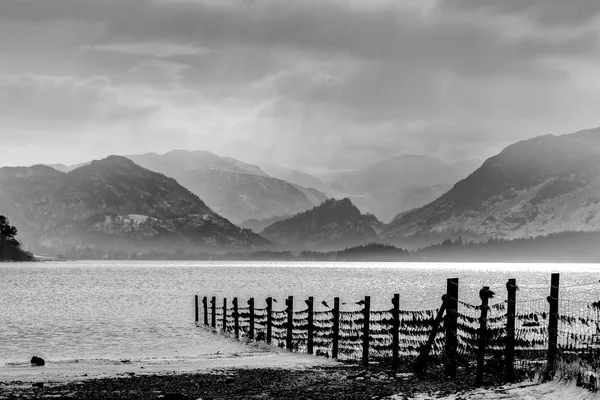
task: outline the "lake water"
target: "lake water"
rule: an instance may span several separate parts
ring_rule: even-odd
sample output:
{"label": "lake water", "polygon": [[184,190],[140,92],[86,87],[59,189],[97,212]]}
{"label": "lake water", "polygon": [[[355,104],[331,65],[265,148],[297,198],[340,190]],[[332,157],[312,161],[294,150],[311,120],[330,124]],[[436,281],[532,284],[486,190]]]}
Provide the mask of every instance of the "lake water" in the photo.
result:
{"label": "lake water", "polygon": [[78,261],[73,262],[21,263],[0,263],[0,366],[27,363],[34,354],[51,361],[85,360],[162,359],[197,357],[216,353],[239,352],[239,345],[194,326],[193,295],[217,296],[220,305],[223,297],[239,297],[241,307],[249,297],[255,297],[256,307],[264,307],[264,299],[270,295],[279,300],[274,307],[282,310],[285,296],[294,295],[297,309],[304,308],[303,299],[313,295],[317,305],[323,300],[331,302],[336,295],[344,302],[353,303],[368,295],[372,296],[372,310],[390,309],[393,293],[401,293],[401,309],[414,310],[438,308],[446,288],[446,278],[460,278],[459,295],[461,300],[477,304],[479,290],[484,285],[490,286],[502,300],[506,295],[505,284],[508,278],[516,278],[521,290],[517,293],[520,299],[543,298],[549,294],[550,272],[561,272],[561,298],[596,301],[600,298],[600,273],[599,265],[539,264],[334,263],[133,261]]}

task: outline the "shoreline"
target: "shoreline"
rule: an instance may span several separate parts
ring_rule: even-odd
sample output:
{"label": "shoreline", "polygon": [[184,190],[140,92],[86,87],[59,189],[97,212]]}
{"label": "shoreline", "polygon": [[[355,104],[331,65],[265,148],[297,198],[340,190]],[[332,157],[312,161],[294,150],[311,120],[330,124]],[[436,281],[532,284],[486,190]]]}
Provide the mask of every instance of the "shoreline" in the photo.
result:
{"label": "shoreline", "polygon": [[22,384],[47,383],[59,384],[71,382],[98,379],[112,379],[124,376],[149,375],[181,374],[232,368],[241,369],[259,368],[288,369],[292,370],[314,367],[336,365],[336,361],[326,358],[288,352],[280,349],[273,348],[256,350],[243,353],[210,354],[193,357],[130,359],[115,360],[111,359],[76,360],[52,362],[47,361],[45,366],[37,367],[32,366],[28,363],[10,363],[0,368],[0,383],[5,385],[12,382],[18,382]]}
{"label": "shoreline", "polygon": [[441,399],[450,400],[521,399],[525,400],[600,399],[600,394],[577,387],[574,382],[564,382],[554,381],[542,384],[527,381],[504,386],[494,378],[495,374],[490,371],[483,386],[475,387],[472,373],[466,374],[462,370],[454,381],[443,379],[443,366],[431,366],[427,372],[418,376],[406,370],[407,364],[397,371],[391,371],[388,364],[372,364],[366,369],[357,364],[351,364],[332,361],[318,366],[308,362],[302,366],[230,366],[222,365],[189,372],[175,371],[150,372],[146,374],[126,373],[111,377],[90,377],[86,379],[57,382],[0,382],[0,399],[129,399],[196,400],[257,399],[339,400],[343,399],[372,400]]}
{"label": "shoreline", "polygon": [[499,371],[490,369],[485,372],[483,385],[477,387],[474,382],[474,371],[459,369],[456,379],[445,379],[443,365],[430,365],[425,373],[417,375],[412,372],[412,359],[403,359],[399,370],[393,371],[388,361],[373,362],[366,368],[356,362],[345,362],[282,351],[238,355],[214,355],[210,357],[154,361],[150,360],[133,361],[91,360],[84,362],[49,363],[44,368],[16,365],[10,373],[0,370],[0,399],[152,399],[175,400],[275,399],[324,400],[353,399],[366,400],[385,399],[389,400],[424,399],[464,400],[507,399],[547,400],[578,399],[600,400],[600,394],[578,387],[571,381],[564,382],[554,381],[541,384],[525,380],[519,383],[504,385]]}
{"label": "shoreline", "polygon": [[[257,356],[251,363],[244,363],[244,358],[231,362],[207,364],[197,370],[198,365],[188,365],[186,370],[176,368],[175,364],[161,370],[147,370],[141,373],[112,370],[112,376],[108,377],[89,375],[82,377],[73,374],[70,379],[39,381],[0,381],[0,398],[18,397],[24,399],[50,398],[79,399],[204,399],[320,399],[391,399],[398,395],[414,397],[422,393],[448,395],[473,388],[472,380],[465,375],[450,381],[441,379],[443,367],[433,366],[424,374],[417,376],[407,370],[411,363],[406,364],[397,371],[392,371],[387,364],[373,363],[366,369],[356,363],[347,363],[324,359],[320,363],[320,358],[309,356],[298,357],[278,354],[266,359]],[[487,385],[496,386],[496,382],[489,381]]]}

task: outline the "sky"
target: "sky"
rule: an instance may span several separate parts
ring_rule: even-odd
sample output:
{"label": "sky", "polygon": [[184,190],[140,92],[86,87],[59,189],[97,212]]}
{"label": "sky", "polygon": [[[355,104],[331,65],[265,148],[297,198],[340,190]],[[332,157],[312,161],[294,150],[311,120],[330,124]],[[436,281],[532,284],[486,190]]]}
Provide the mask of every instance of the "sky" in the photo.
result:
{"label": "sky", "polygon": [[594,0],[100,0],[0,0],[0,165],[29,165],[37,163],[73,164],[114,154],[161,153],[176,149],[205,150],[255,163],[276,163],[314,173],[350,169],[402,154],[429,154],[447,161],[475,158],[483,160],[513,142],[544,134],[561,134],[600,126],[600,45],[600,1]]}

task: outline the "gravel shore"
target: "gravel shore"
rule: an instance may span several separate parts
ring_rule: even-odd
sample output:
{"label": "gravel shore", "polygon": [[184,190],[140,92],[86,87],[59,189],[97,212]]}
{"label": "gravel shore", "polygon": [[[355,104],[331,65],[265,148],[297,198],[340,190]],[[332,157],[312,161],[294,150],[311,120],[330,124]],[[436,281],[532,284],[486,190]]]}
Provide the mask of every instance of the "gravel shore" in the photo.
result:
{"label": "gravel shore", "polygon": [[[412,398],[418,396],[442,397],[473,389],[473,374],[465,375],[461,374],[454,380],[443,379],[443,368],[432,366],[424,375],[413,375],[407,366],[394,372],[387,365],[381,364],[370,365],[367,370],[356,364],[337,364],[300,369],[264,368],[243,368],[219,369],[194,373],[175,373],[148,375],[138,375],[131,373],[121,377],[57,383],[47,382],[0,382],[0,399],[162,399],[166,400],[268,399],[297,399],[301,400],[358,399]],[[493,387],[502,383],[494,379],[495,374],[490,374],[486,386]]]}

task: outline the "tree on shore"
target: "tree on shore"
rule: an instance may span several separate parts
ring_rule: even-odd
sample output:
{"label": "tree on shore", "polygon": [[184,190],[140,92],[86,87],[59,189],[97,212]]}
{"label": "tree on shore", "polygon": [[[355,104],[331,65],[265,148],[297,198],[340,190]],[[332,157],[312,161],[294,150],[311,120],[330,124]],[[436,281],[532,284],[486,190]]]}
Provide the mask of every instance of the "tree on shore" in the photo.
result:
{"label": "tree on shore", "polygon": [[4,216],[0,214],[0,260],[27,261],[33,259],[33,256],[29,253],[22,250],[20,244],[16,239],[17,232],[17,228],[11,225],[8,219]]}
{"label": "tree on shore", "polygon": [[5,241],[12,241],[16,240],[15,237],[17,235],[17,231],[16,227],[10,225],[10,223],[6,217],[2,215],[0,215],[0,240]]}

